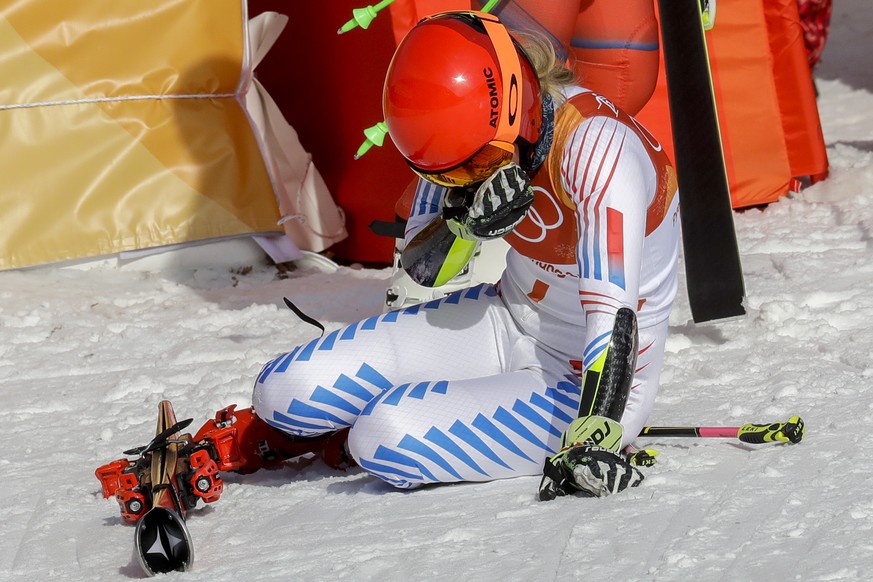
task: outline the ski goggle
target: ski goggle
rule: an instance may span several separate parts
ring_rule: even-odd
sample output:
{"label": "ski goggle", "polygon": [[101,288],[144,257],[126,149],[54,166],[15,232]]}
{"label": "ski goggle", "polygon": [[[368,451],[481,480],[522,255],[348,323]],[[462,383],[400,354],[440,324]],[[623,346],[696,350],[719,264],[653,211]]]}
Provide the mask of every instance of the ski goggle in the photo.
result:
{"label": "ski goggle", "polygon": [[461,187],[484,181],[499,168],[511,162],[516,148],[511,144],[498,141],[492,141],[487,144],[467,160],[456,166],[445,170],[427,171],[410,164],[413,171],[424,179],[441,186],[452,187]]}
{"label": "ski goggle", "polygon": [[426,170],[409,163],[413,171],[424,179],[442,186],[453,187],[465,186],[485,180],[499,168],[511,162],[515,151],[515,143],[519,136],[522,76],[520,59],[514,42],[505,27],[496,16],[483,12],[469,12],[458,15],[481,23],[493,45],[502,79],[502,109],[494,139],[486,144],[469,158],[447,169],[433,170]]}

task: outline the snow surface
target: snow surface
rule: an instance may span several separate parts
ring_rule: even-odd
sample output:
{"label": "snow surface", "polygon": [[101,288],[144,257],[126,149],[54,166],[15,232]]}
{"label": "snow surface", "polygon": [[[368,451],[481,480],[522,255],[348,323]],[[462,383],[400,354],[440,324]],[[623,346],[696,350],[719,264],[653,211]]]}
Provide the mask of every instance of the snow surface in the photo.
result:
{"label": "snow surface", "polygon": [[[650,425],[724,425],[781,420],[800,413],[807,423],[807,438],[799,445],[748,445],[725,439],[646,439],[640,443],[662,451],[642,487],[602,500],[560,499],[546,504],[535,501],[538,477],[437,487],[410,492],[397,491],[357,469],[343,473],[304,458],[280,470],[247,476],[225,475],[226,491],[219,503],[193,511],[188,521],[196,552],[194,571],[169,577],[186,581],[289,580],[661,580],[868,580],[873,563],[873,466],[866,452],[873,447],[873,328],[873,92],[838,80],[819,78],[820,108],[831,164],[831,178],[768,207],[735,215],[749,298],[746,318],[695,326],[683,293],[673,314],[661,390]],[[343,268],[335,271],[310,260],[283,279],[271,266],[149,269],[100,265],[88,269],[50,268],[0,273],[0,393],[5,412],[0,427],[0,580],[121,580],[143,576],[132,557],[133,528],[122,524],[113,500],[103,500],[93,470],[152,437],[158,400],[171,399],[179,418],[195,417],[194,429],[227,403],[249,406],[252,381],[265,360],[318,334],[282,305],[282,296],[292,297],[301,308],[333,328],[379,312],[390,271]]]}

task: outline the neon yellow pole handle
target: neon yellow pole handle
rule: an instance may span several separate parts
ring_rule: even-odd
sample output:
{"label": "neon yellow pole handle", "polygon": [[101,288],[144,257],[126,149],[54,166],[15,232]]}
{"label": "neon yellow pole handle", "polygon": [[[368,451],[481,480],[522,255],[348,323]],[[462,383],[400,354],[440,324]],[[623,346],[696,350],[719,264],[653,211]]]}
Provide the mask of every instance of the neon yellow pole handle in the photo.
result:
{"label": "neon yellow pole handle", "polygon": [[739,428],[737,437],[740,441],[757,444],[768,442],[800,443],[805,433],[805,427],[802,419],[798,416],[793,416],[786,422],[777,422],[766,424],[760,424],[748,423]]}

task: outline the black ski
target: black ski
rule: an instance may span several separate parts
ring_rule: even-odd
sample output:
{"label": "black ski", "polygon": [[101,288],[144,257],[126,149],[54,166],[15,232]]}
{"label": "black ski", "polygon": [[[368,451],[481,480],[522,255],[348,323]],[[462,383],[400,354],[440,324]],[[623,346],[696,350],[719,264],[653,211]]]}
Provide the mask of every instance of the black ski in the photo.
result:
{"label": "black ski", "polygon": [[670,108],[680,198],[684,256],[688,295],[694,322],[703,322],[746,314],[743,304],[745,292],[720,132],[701,12],[700,0],[658,0],[660,25]]}

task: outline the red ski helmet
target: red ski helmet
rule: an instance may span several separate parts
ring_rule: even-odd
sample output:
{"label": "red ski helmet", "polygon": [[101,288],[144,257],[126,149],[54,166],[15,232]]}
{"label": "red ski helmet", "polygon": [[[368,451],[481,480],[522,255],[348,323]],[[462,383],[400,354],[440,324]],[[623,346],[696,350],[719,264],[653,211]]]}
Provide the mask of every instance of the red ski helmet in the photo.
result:
{"label": "red ski helmet", "polygon": [[535,72],[522,50],[495,16],[480,12],[447,12],[423,19],[401,41],[389,66],[383,92],[383,111],[389,135],[414,171],[430,181],[447,186],[465,185],[486,179],[499,167],[511,162],[516,145],[529,146],[536,142],[542,130],[542,103],[539,83]]}

